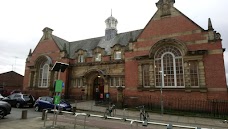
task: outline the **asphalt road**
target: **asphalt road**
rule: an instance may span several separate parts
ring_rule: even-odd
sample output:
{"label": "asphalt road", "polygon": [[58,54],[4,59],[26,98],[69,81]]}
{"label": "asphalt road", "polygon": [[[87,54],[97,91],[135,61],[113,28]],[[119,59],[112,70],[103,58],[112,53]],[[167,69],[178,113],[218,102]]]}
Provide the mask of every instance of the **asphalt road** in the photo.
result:
{"label": "asphalt road", "polygon": [[4,117],[4,119],[2,119],[1,118],[0,123],[7,121],[11,121],[14,120],[21,119],[22,115],[22,111],[25,110],[27,110],[27,116],[28,120],[30,118],[40,117],[42,116],[42,112],[36,112],[35,113],[34,108],[12,108],[11,112],[12,113]]}

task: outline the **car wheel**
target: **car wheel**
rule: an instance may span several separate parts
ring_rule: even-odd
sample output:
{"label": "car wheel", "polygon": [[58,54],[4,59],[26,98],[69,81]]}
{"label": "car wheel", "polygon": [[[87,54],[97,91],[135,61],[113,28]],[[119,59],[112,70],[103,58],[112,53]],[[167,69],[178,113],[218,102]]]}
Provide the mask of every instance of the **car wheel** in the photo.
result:
{"label": "car wheel", "polygon": [[0,108],[0,119],[4,118],[4,117],[6,113],[6,111],[4,109]]}
{"label": "car wheel", "polygon": [[40,109],[38,105],[35,106],[35,111],[38,112],[40,111]]}
{"label": "car wheel", "polygon": [[16,108],[20,108],[21,106],[21,104],[20,103],[16,103]]}

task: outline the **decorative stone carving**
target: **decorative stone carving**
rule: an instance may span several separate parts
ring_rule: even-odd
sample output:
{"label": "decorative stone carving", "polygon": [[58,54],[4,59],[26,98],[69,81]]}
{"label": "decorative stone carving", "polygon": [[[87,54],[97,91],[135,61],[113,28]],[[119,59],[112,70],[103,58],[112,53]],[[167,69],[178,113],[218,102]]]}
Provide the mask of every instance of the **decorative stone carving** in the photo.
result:
{"label": "decorative stone carving", "polygon": [[157,8],[161,10],[161,17],[164,16],[171,15],[171,7],[173,7],[173,5],[175,2],[175,0],[159,0],[156,4],[157,7],[159,7]]}
{"label": "decorative stone carving", "polygon": [[46,27],[43,29],[43,34],[44,40],[50,39],[52,35],[52,31],[54,31],[50,28]]}
{"label": "decorative stone carving", "polygon": [[221,39],[221,37],[220,33],[216,33],[215,36],[216,41],[217,40]]}
{"label": "decorative stone carving", "polygon": [[150,50],[149,58],[154,58],[154,55],[157,50],[161,47],[165,45],[171,45],[175,46],[181,50],[181,52],[183,55],[183,56],[187,54],[187,50],[188,50],[186,45],[182,42],[176,39],[170,38],[166,38],[168,39],[162,39],[158,41],[158,42],[154,44]]}

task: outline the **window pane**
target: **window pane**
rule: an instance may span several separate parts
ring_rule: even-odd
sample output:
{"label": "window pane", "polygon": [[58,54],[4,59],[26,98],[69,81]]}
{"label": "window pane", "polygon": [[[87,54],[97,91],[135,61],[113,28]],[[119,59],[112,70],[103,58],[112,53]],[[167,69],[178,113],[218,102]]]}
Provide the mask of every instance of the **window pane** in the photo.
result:
{"label": "window pane", "polygon": [[121,51],[116,51],[114,57],[116,59],[121,59]]}
{"label": "window pane", "polygon": [[[161,84],[164,84],[164,87],[175,87],[184,86],[184,77],[183,70],[182,55],[181,53],[176,47],[172,46],[162,46],[155,54],[155,76],[156,86],[161,86]],[[160,74],[159,71],[162,71]],[[161,83],[162,82],[164,83]]]}
{"label": "window pane", "polygon": [[40,87],[47,87],[48,86],[49,74],[49,65],[46,63],[41,63],[39,73],[39,84],[38,82],[39,86]]}
{"label": "window pane", "polygon": [[120,86],[120,78],[119,77],[115,77],[116,86]]}
{"label": "window pane", "polygon": [[125,86],[125,79],[124,78],[120,78],[122,79],[122,86]]}
{"label": "window pane", "polygon": [[83,55],[79,55],[78,58],[78,62],[80,63],[84,62],[84,56]]}
{"label": "window pane", "polygon": [[199,86],[198,75],[198,65],[197,61],[191,61],[190,63],[189,61],[190,69],[190,78],[191,86]]}
{"label": "window pane", "polygon": [[95,61],[101,61],[101,53],[97,53],[95,57]]}
{"label": "window pane", "polygon": [[142,70],[143,74],[142,72],[143,78],[143,86],[150,86],[150,80],[149,69],[149,65],[144,65],[142,66]]}
{"label": "window pane", "polygon": [[111,76],[110,81],[110,86],[114,86],[113,78]]}

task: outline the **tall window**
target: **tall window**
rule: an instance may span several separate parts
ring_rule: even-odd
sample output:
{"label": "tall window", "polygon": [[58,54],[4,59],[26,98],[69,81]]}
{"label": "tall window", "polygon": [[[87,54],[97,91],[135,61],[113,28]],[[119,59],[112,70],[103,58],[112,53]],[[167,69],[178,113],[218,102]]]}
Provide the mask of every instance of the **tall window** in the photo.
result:
{"label": "tall window", "polygon": [[147,63],[146,65],[142,65],[142,74],[143,80],[142,78],[143,82],[143,86],[146,87],[150,86],[150,79],[149,70],[149,66]]}
{"label": "tall window", "polygon": [[101,53],[96,53],[95,57],[95,61],[101,61]]}
{"label": "tall window", "polygon": [[198,87],[199,86],[198,73],[198,62],[196,61],[190,61],[189,64],[190,72],[189,70],[190,74],[190,83],[192,87]]}
{"label": "tall window", "polygon": [[84,61],[84,55],[79,55],[78,58],[78,63],[83,63]]}
{"label": "tall window", "polygon": [[121,51],[115,51],[114,56],[115,61],[116,60],[121,59]]}
{"label": "tall window", "polygon": [[116,85],[116,87],[121,86],[125,86],[125,81],[123,77],[111,77],[110,80],[110,85],[111,87],[115,87]]}
{"label": "tall window", "polygon": [[76,86],[79,87],[83,87],[84,86],[83,81],[83,79],[81,78],[77,78],[76,81]]}
{"label": "tall window", "polygon": [[48,87],[49,73],[49,66],[46,61],[45,63],[41,63],[39,71],[39,87]]}
{"label": "tall window", "polygon": [[164,46],[157,51],[155,55],[155,70],[156,82],[156,86],[168,87],[172,88],[176,87],[176,88],[180,87],[184,87],[184,82],[183,65],[182,56],[180,52],[176,47],[172,46]]}

